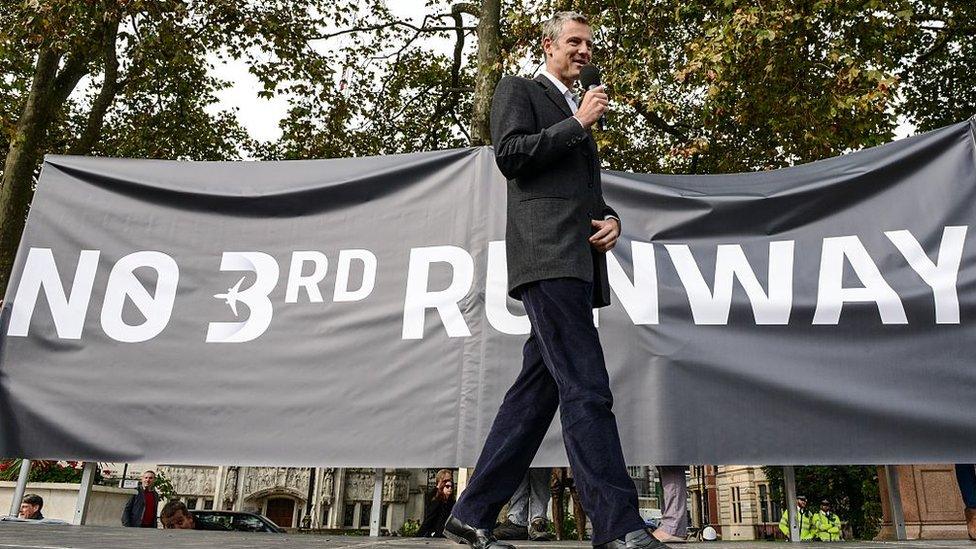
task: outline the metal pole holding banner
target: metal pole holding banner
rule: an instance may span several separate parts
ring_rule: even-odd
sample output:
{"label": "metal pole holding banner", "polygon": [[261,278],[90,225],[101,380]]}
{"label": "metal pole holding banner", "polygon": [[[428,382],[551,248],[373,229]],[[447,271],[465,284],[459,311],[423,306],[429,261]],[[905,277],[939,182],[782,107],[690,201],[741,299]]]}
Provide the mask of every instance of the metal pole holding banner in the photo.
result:
{"label": "metal pole holding banner", "polygon": [[785,489],[786,493],[786,507],[789,515],[790,531],[790,541],[796,543],[800,543],[800,529],[798,517],[797,495],[796,491],[795,474],[794,466],[784,466],[783,468]]}
{"label": "metal pole holding banner", "polygon": [[22,459],[17,483],[11,503],[10,512],[10,516],[18,516],[20,508],[20,505],[24,496],[31,466],[31,460],[27,459]]}
{"label": "metal pole holding banner", "polygon": [[382,505],[382,497],[384,484],[385,472],[385,468],[375,468],[373,499],[372,500],[370,524],[370,536],[375,537],[380,536],[380,524]]}
{"label": "metal pole holding banner", "polygon": [[899,479],[899,475],[896,466],[886,465],[885,472],[889,502],[889,509],[896,540],[901,541],[907,540],[907,534],[900,492]]}
{"label": "metal pole holding banner", "polygon": [[81,483],[79,489],[74,515],[72,520],[72,524],[77,525],[84,525],[87,519],[87,515],[91,498],[92,489],[97,465],[97,462],[85,462],[83,467]]}

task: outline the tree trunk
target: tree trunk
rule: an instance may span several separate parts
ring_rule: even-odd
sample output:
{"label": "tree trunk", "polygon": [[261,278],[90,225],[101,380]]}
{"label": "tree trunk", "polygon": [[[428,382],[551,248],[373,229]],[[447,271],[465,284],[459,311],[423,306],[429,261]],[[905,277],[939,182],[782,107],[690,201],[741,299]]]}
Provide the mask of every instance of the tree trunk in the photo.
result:
{"label": "tree trunk", "polygon": [[500,22],[501,0],[482,0],[477,32],[478,40],[477,69],[471,125],[471,139],[473,147],[491,144],[490,127],[490,110],[493,93],[501,74],[501,51]]}
{"label": "tree trunk", "polygon": [[61,56],[58,52],[48,49],[39,53],[31,88],[7,153],[0,188],[0,296],[5,291],[26,219],[26,215],[32,192],[33,174],[38,158],[47,123],[50,96]]}
{"label": "tree trunk", "polygon": [[58,68],[63,54],[49,47],[43,47],[39,53],[31,89],[11,140],[0,182],[0,296],[5,293],[22,233],[33,192],[34,174],[44,152],[44,142],[50,125],[87,69],[88,59],[77,55],[69,56],[60,72]]}
{"label": "tree trunk", "polygon": [[116,14],[110,14],[115,16],[107,19],[105,23],[105,31],[102,40],[102,51],[104,66],[104,79],[100,90],[93,102],[87,118],[85,127],[81,136],[68,150],[68,154],[83,155],[91,153],[95,145],[99,141],[104,122],[105,114],[114,101],[118,90],[118,72],[119,64],[116,49],[116,45],[119,22]]}

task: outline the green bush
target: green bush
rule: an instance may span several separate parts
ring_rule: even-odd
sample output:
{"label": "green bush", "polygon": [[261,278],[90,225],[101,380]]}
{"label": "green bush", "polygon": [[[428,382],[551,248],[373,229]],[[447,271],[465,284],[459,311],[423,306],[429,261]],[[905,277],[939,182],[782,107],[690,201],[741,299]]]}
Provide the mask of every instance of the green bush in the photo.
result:
{"label": "green bush", "polygon": [[420,522],[412,519],[407,519],[398,531],[398,535],[402,537],[416,537],[419,532],[420,526]]}

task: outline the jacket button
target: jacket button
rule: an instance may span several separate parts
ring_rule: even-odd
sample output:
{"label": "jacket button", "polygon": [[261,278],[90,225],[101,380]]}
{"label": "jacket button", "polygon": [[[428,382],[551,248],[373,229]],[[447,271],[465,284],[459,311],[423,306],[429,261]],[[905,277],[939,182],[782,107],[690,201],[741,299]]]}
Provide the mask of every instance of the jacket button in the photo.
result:
{"label": "jacket button", "polygon": [[593,186],[594,186],[592,182],[589,182],[588,185],[589,188],[593,188]]}
{"label": "jacket button", "polygon": [[592,213],[588,211],[586,214],[588,219],[593,219],[593,217]]}

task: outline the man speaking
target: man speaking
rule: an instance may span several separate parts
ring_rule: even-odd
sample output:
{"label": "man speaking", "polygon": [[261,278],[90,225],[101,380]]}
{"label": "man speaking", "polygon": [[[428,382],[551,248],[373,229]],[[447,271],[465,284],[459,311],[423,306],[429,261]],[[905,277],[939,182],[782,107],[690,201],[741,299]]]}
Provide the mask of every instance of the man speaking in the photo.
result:
{"label": "man speaking", "polygon": [[565,446],[584,509],[592,521],[594,546],[610,549],[659,549],[666,546],[648,534],[639,513],[636,489],[626,470],[614,415],[608,375],[591,308],[610,304],[605,252],[613,248],[620,233],[620,219],[602,198],[598,150],[589,130],[606,113],[608,98],[602,86],[592,86],[578,106],[572,88],[591,59],[593,36],[586,17],[574,12],[559,12],[544,24],[542,44],[547,69],[533,80],[505,76],[496,87],[491,112],[491,130],[497,164],[508,180],[508,198],[506,240],[510,296],[523,301],[532,329],[523,348],[523,368],[507,393],[492,426],[473,475],[445,527],[445,536],[480,549],[511,546],[490,536],[498,514],[523,479],[559,407]]}

